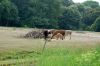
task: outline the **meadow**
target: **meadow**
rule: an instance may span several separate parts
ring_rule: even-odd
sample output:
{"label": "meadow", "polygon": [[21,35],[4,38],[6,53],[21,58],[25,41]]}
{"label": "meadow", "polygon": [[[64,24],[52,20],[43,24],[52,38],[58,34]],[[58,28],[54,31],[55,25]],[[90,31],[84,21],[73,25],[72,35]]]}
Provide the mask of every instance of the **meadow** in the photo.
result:
{"label": "meadow", "polygon": [[25,35],[28,32],[32,30],[36,30],[37,29],[27,28],[16,28],[0,27],[0,66],[100,66],[100,33],[98,32],[81,31],[73,31],[72,35],[72,39],[70,41],[68,36],[67,35],[66,39],[62,40],[55,40],[55,39],[51,41],[47,42],[46,47],[43,53],[42,54],[42,49],[44,44],[44,40],[42,39],[27,39],[18,37],[21,35]]}

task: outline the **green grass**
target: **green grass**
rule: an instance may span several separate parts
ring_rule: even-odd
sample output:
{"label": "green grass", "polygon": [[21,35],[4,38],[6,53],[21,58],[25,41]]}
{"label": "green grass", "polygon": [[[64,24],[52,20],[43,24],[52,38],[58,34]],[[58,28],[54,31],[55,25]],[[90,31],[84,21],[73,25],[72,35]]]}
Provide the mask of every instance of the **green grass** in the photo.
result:
{"label": "green grass", "polygon": [[63,49],[59,48],[61,49],[57,49],[49,50],[45,51],[43,55],[40,56],[42,57],[40,57],[38,62],[37,65],[38,66],[100,66],[100,62],[99,64],[100,60],[100,52],[98,50],[92,49],[86,50],[85,48],[83,49],[78,48],[72,51],[72,50],[67,49]]}
{"label": "green grass", "polygon": [[100,66],[100,50],[97,46],[97,48],[87,48],[89,49],[83,48],[73,48],[69,49],[65,48],[53,48],[49,49],[51,48],[47,49],[49,48],[45,49],[45,50],[42,54],[37,52],[31,51],[32,52],[26,51],[20,52],[16,51],[12,53],[5,54],[1,56],[3,58],[1,59],[0,60],[5,60],[5,62],[2,61],[2,64],[14,64],[16,66],[22,66],[20,65],[26,66],[30,65],[43,66]]}
{"label": "green grass", "polygon": [[[22,35],[28,32],[29,31],[31,30],[29,29],[23,29],[25,28],[21,29],[17,28],[13,30],[13,28],[6,28],[2,27],[4,28],[0,28],[0,66],[100,66],[100,41],[99,41],[100,39],[90,37],[89,40],[87,36],[83,37],[79,35],[78,36],[74,34],[72,37],[72,40],[63,40],[62,42],[62,40],[47,42],[46,47],[43,53],[42,52],[42,48],[44,43],[43,39],[29,39],[19,38],[15,37],[18,36],[22,34]],[[79,34],[81,33],[76,33]],[[93,34],[95,34],[94,32]]]}

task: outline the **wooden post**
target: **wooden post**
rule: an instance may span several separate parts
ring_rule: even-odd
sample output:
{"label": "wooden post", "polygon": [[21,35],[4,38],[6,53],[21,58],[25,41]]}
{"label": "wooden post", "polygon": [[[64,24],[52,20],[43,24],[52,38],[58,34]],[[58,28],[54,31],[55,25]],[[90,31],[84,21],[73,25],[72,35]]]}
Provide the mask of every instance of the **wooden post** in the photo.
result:
{"label": "wooden post", "polygon": [[43,47],[42,52],[43,54],[47,41],[47,39],[46,39]]}

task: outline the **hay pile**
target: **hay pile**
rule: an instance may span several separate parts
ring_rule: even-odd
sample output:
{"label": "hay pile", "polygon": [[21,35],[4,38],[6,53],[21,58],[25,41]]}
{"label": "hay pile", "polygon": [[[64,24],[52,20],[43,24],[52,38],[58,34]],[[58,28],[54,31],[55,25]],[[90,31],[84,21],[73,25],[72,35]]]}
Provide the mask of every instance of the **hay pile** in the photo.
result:
{"label": "hay pile", "polygon": [[44,37],[43,32],[42,30],[37,30],[35,31],[31,31],[24,35],[24,38],[36,38],[34,39],[39,38],[43,38]]}

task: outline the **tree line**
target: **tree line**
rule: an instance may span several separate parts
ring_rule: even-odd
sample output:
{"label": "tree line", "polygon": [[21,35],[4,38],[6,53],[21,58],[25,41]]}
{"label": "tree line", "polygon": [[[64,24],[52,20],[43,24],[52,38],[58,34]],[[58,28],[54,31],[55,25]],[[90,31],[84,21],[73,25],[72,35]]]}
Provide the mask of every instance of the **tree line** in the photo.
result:
{"label": "tree line", "polygon": [[0,0],[0,26],[15,27],[22,27],[39,28],[46,28],[50,29],[52,28],[59,29],[63,29],[80,30],[87,30],[96,31],[100,31],[100,6],[98,2],[94,1],[86,1],[82,3],[75,3],[71,0]]}

